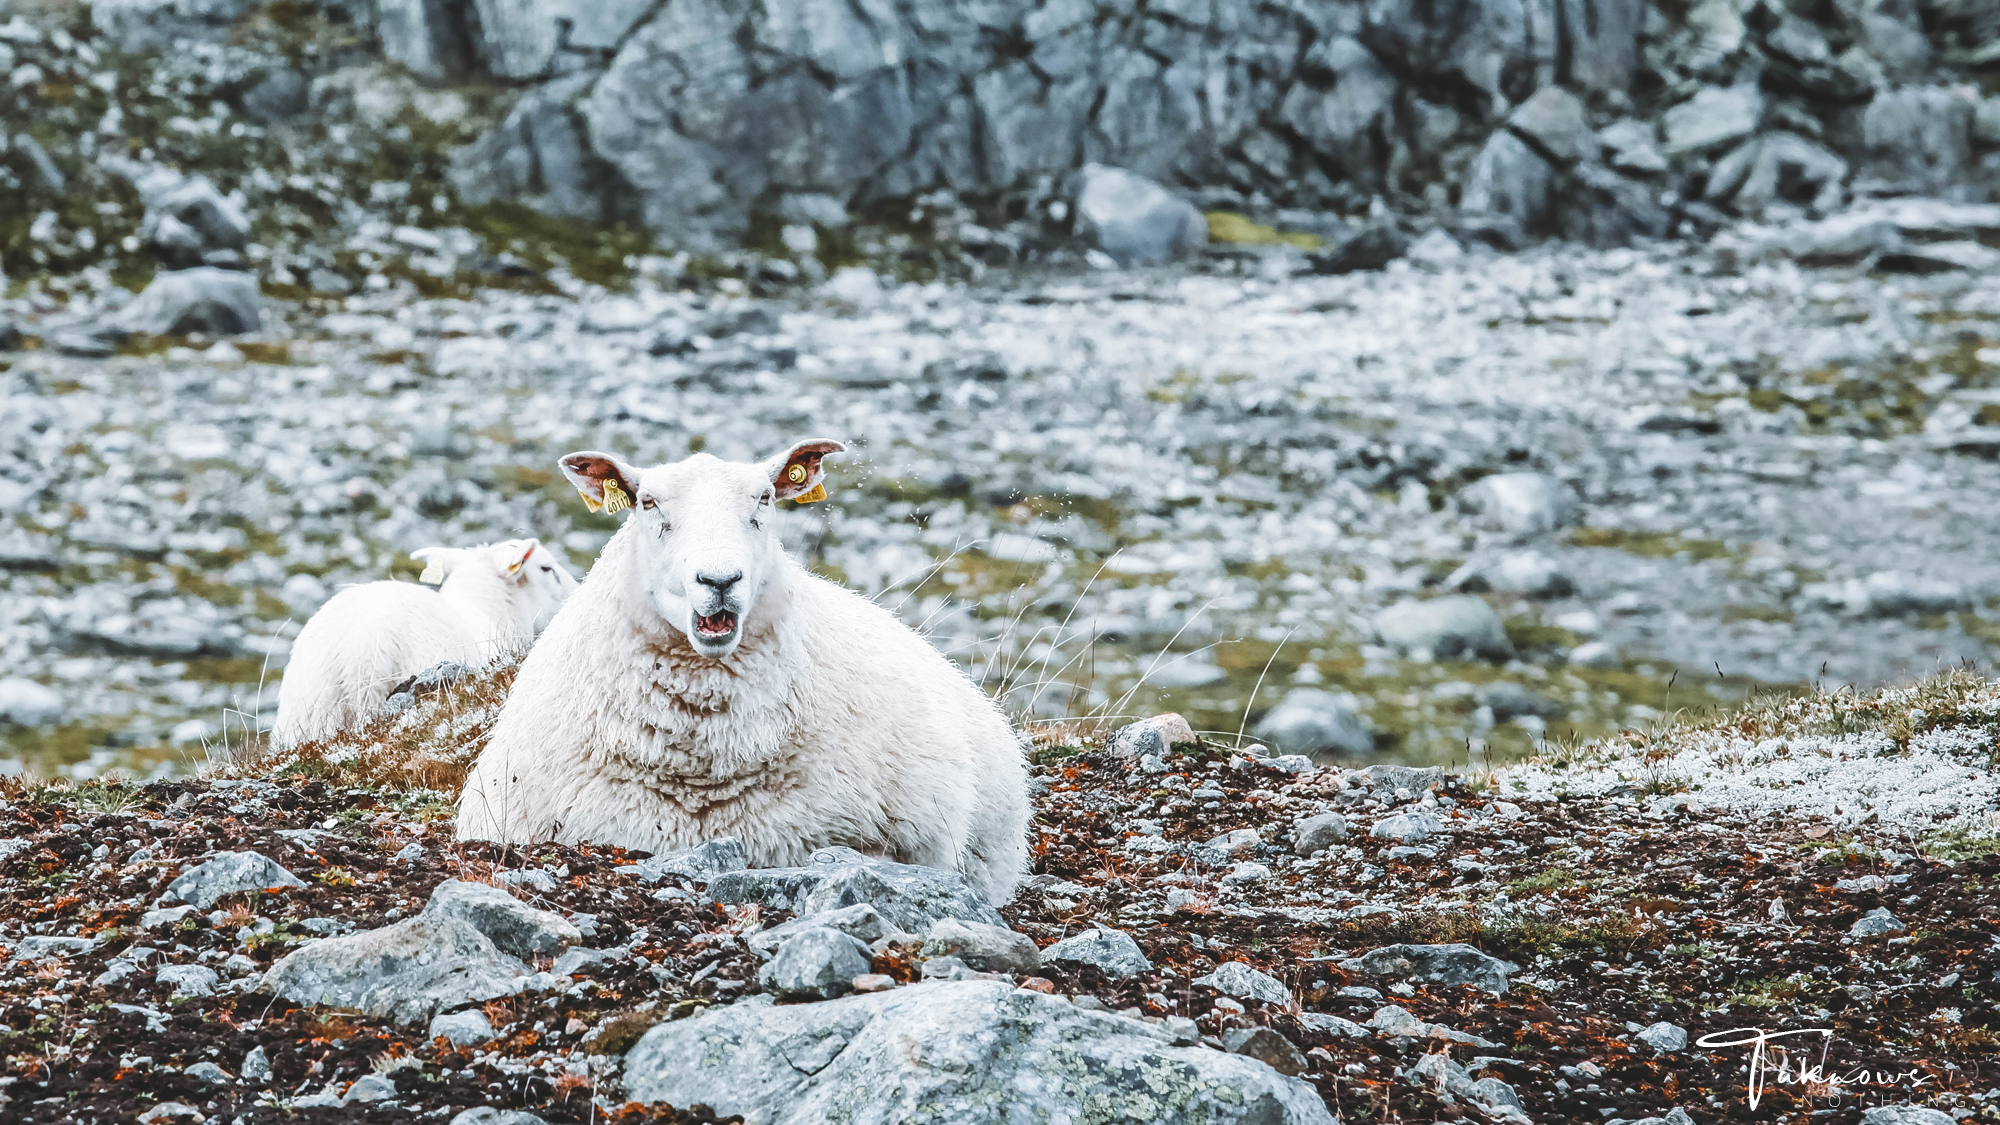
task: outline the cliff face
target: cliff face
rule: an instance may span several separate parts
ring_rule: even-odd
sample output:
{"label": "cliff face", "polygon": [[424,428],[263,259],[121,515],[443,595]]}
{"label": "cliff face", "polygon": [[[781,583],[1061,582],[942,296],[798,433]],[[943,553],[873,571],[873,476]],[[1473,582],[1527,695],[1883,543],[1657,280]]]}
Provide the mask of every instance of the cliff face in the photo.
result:
{"label": "cliff face", "polygon": [[[371,171],[468,204],[519,203],[560,219],[641,221],[672,246],[711,250],[738,245],[760,214],[796,221],[801,206],[890,210],[939,190],[984,201],[1006,218],[1045,217],[1068,175],[1092,162],[1125,168],[1223,209],[1297,208],[1355,214],[1379,199],[1402,213],[1429,212],[1502,247],[1555,235],[1603,245],[1668,234],[1705,234],[1732,217],[1773,218],[1828,211],[1856,197],[1914,194],[1983,201],[2000,182],[2000,99],[1982,96],[2000,77],[2000,6],[1988,0],[1852,0],[1790,7],[1767,0],[1371,0],[1367,2],[1055,0],[1039,3],[814,0],[323,0],[309,4],[119,2],[35,5],[0,34],[11,91],[0,191],[20,195],[21,226],[0,247],[26,253],[29,220],[115,153],[235,180],[261,152],[228,154],[235,124],[300,131],[347,124],[364,144],[416,105],[417,150]],[[182,154],[140,125],[145,115],[206,131],[217,102],[228,119],[207,151]],[[136,68],[135,84],[103,77]]]}

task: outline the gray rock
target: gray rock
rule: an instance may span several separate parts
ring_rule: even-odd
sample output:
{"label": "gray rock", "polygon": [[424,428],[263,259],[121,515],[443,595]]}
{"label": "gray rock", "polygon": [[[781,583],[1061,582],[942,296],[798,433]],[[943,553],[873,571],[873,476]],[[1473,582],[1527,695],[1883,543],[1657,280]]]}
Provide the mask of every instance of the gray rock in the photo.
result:
{"label": "gray rock", "polygon": [[1513,232],[1509,240],[1519,242],[1550,228],[1554,168],[1526,142],[1512,132],[1503,130],[1492,133],[1472,164],[1461,193],[1461,208],[1466,214],[1503,220]]}
{"label": "gray rock", "polygon": [[1126,932],[1103,927],[1091,931],[1070,936],[1042,949],[1040,954],[1042,963],[1067,963],[1094,966],[1106,976],[1117,978],[1137,975],[1150,971],[1153,966],[1136,942]]}
{"label": "gray rock", "polygon": [[528,1111],[485,1107],[476,1107],[461,1112],[451,1119],[450,1125],[547,1125],[546,1120]]}
{"label": "gray rock", "polygon": [[382,928],[313,942],[279,960],[259,982],[258,990],[306,1004],[353,1008],[406,1025],[426,1025],[438,1012],[519,993],[529,972],[521,962],[501,951],[485,934],[457,917],[423,914]]}
{"label": "gray rock", "polygon": [[593,53],[613,50],[642,17],[656,9],[652,0],[472,0],[477,18],[471,22],[477,32],[472,48],[486,72],[503,79],[535,78]]}
{"label": "gray rock", "polygon": [[1570,650],[1567,656],[1567,662],[1577,667],[1597,669],[1616,668],[1622,663],[1622,659],[1616,647],[1608,642],[1594,641],[1585,643]]}
{"label": "gray rock", "polygon": [[219,1065],[211,1061],[200,1061],[186,1067],[181,1071],[185,1075],[200,1081],[215,1084],[230,1084],[234,1081]]}
{"label": "gray rock", "polygon": [[1596,134],[1603,158],[1612,169],[1632,175],[1655,176],[1665,171],[1668,165],[1665,156],[1659,151],[1657,131],[1651,122],[1633,118],[1626,118],[1605,127]]}
{"label": "gray rock", "polygon": [[1474,1105],[1498,1120],[1526,1125],[1528,1120],[1518,1096],[1511,1086],[1496,1078],[1472,1079],[1466,1070],[1443,1054],[1426,1054],[1404,1074],[1404,1079],[1411,1084],[1438,1091]]}
{"label": "gray rock", "polygon": [[1206,219],[1193,205],[1146,178],[1118,168],[1089,163],[1072,178],[1067,188],[1077,233],[1122,266],[1159,264],[1180,259],[1208,242]]}
{"label": "gray rock", "polygon": [[14,150],[24,156],[42,187],[49,193],[60,195],[67,190],[67,179],[55,162],[36,139],[26,133],[16,134],[13,140]]}
{"label": "gray rock", "polygon": [[1535,599],[1561,598],[1571,596],[1576,590],[1573,578],[1555,560],[1534,552],[1517,551],[1469,560],[1447,578],[1443,584],[1446,589],[1466,593],[1496,592],[1516,594]]}
{"label": "gray rock", "polygon": [[1223,1047],[1231,1053],[1256,1059],[1282,1074],[1294,1077],[1305,1073],[1308,1068],[1307,1060],[1297,1046],[1280,1033],[1269,1027],[1234,1028],[1222,1034]]}
{"label": "gray rock", "polygon": [[1475,526],[1516,536],[1534,535],[1558,529],[1570,521],[1574,507],[1568,488],[1560,481],[1541,473],[1516,472],[1490,475],[1473,482],[1458,494],[1457,503],[1460,510],[1475,517]]}
{"label": "gray rock", "polygon": [[1329,812],[1301,819],[1295,825],[1295,840],[1293,849],[1296,855],[1307,856],[1347,839],[1350,831],[1346,818],[1339,813]]}
{"label": "gray rock", "polygon": [[1426,810],[1419,809],[1412,811],[1394,814],[1379,820],[1371,826],[1369,835],[1374,838],[1391,839],[1407,844],[1426,839],[1445,830],[1444,824]]}
{"label": "gray rock", "polygon": [[1598,248],[1630,246],[1646,240],[1665,236],[1671,217],[1660,200],[1657,185],[1624,177],[1600,163],[1589,162],[1575,166],[1562,188],[1557,230],[1564,238]]}
{"label": "gray rock", "polygon": [[1280,981],[1240,961],[1227,961],[1218,966],[1214,972],[1194,979],[1193,983],[1213,988],[1225,995],[1241,1000],[1250,1000],[1281,1007],[1292,1001],[1291,991]]}
{"label": "gray rock", "polygon": [[1690,99],[1668,109],[1662,117],[1664,139],[1663,150],[1669,157],[1699,153],[1728,146],[1754,133],[1763,116],[1764,98],[1754,84],[1729,87],[1704,86]]}
{"label": "gray rock", "polygon": [[1455,0],[1441,7],[1416,0],[1372,0],[1360,38],[1383,58],[1396,60],[1399,67],[1431,80],[1466,86],[1481,93],[1496,115],[1503,113],[1508,100],[1504,90],[1545,85],[1555,78],[1558,37],[1554,4],[1527,6],[1481,0]]}
{"label": "gray rock", "polygon": [[459,919],[486,935],[499,950],[523,960],[559,954],[571,944],[583,940],[575,924],[554,913],[532,907],[496,887],[484,884],[450,880],[438,885],[423,912],[427,916]]}
{"label": "gray rock", "polygon": [[266,1052],[261,1045],[247,1051],[239,1070],[244,1082],[261,1082],[270,1077],[271,1072]]}
{"label": "gray rock", "polygon": [[1474,698],[1481,706],[1491,709],[1495,722],[1504,722],[1524,716],[1547,718],[1566,713],[1568,707],[1538,694],[1519,684],[1506,681],[1498,681],[1479,688]]}
{"label": "gray rock", "polygon": [[245,114],[261,124],[274,124],[296,117],[307,108],[309,83],[302,71],[289,67],[279,67],[268,72],[244,93],[242,101]]}
{"label": "gray rock", "polygon": [[1703,198],[1749,217],[1763,217],[1776,203],[1802,207],[1815,214],[1824,214],[1838,208],[1842,201],[1842,189],[1849,171],[1848,163],[1816,143],[1787,132],[1773,132],[1748,140],[1719,161],[1708,177]]}
{"label": "gray rock", "polygon": [[1861,114],[1861,149],[1855,172],[1856,193],[1945,196],[1966,182],[1973,168],[1971,145],[1972,123],[1978,105],[1970,90],[1943,86],[1916,86],[1878,92]]}
{"label": "gray rock", "polygon": [[0,679],[0,723],[9,723],[24,727],[37,727],[55,723],[61,716],[65,707],[61,695],[52,689],[34,681],[18,677]]}
{"label": "gray rock", "polygon": [[1508,126],[1534,147],[1540,155],[1559,166],[1566,167],[1595,157],[1597,144],[1583,103],[1573,94],[1559,86],[1547,86],[1537,91],[1519,106],[1508,119]]}
{"label": "gray rock", "polygon": [[886,992],[800,1006],[733,1005],[653,1028],[625,1060],[628,1095],[640,1101],[706,1105],[773,1125],[805,1125],[830,1120],[885,1122],[929,1119],[946,1105],[954,1125],[994,1125],[1019,1120],[1087,1120],[1105,1104],[1133,1104],[1148,1121],[1205,1121],[1215,1125],[1330,1125],[1333,1119],[1311,1087],[1248,1057],[1172,1045],[1169,1031],[994,981],[929,982]]}
{"label": "gray rock", "polygon": [[1676,1053],[1686,1048],[1688,1041],[1687,1032],[1682,1028],[1669,1022],[1662,1021],[1653,1024],[1635,1033],[1635,1039],[1649,1047],[1654,1054],[1667,1054]]}
{"label": "gray rock", "polygon": [[[1386,157],[1383,135],[1393,124],[1399,83],[1373,52],[1353,37],[1341,36],[1314,46],[1307,62],[1312,72],[1331,78],[1330,88],[1314,82],[1294,82],[1277,111],[1285,124],[1321,160],[1333,165],[1349,180],[1372,189],[1379,182]],[[1378,268],[1394,254],[1373,265],[1348,268]]]}
{"label": "gray rock", "polygon": [[555,958],[549,972],[556,977],[565,977],[585,972],[597,967],[615,962],[623,956],[622,951],[581,948],[572,948]]}
{"label": "gray rock", "polygon": [[169,883],[155,906],[181,900],[205,911],[222,898],[233,895],[307,885],[303,880],[274,861],[256,852],[218,852],[213,858],[185,872]]}
{"label": "gray rock", "polygon": [[378,1074],[367,1074],[355,1080],[349,1087],[343,1098],[342,1105],[361,1104],[390,1100],[396,1097],[397,1092],[393,1080]]}
{"label": "gray rock", "polygon": [[1372,753],[1375,743],[1375,731],[1358,710],[1358,701],[1349,695],[1312,688],[1294,688],[1258,722],[1253,732],[1258,739],[1287,752],[1303,754],[1336,753],[1358,755]]}
{"label": "gray rock", "polygon": [[947,918],[933,924],[921,948],[925,957],[955,956],[976,971],[1030,975],[1041,969],[1041,952],[1031,938],[1005,928]]}
{"label": "gray rock", "polygon": [[1580,89],[1627,95],[1631,91],[1640,56],[1639,43],[1648,10],[1644,0],[1556,0],[1557,19],[1566,48],[1558,53],[1559,79]]}
{"label": "gray rock", "polygon": [[762,987],[783,999],[828,999],[851,992],[853,978],[871,971],[871,959],[868,947],[851,936],[829,927],[818,926],[802,929],[778,946],[773,957],[759,972],[758,981]]}
{"label": "gray rock", "polygon": [[155,971],[155,980],[158,984],[171,987],[175,996],[207,996],[213,994],[220,978],[216,970],[202,965],[167,965]]}
{"label": "gray rock", "polygon": [[206,255],[217,250],[241,251],[248,243],[251,223],[234,201],[221,194],[206,177],[165,172],[145,176],[138,185],[147,207],[139,231],[141,240],[154,247],[171,269],[179,270],[200,265]]}
{"label": "gray rock", "polygon": [[1877,908],[1866,913],[1852,925],[1849,932],[1851,937],[1865,938],[1906,932],[1906,925],[1886,908]]}
{"label": "gray rock", "polygon": [[816,851],[801,868],[769,868],[723,873],[712,878],[706,890],[711,899],[725,903],[757,902],[807,916],[862,903],[872,904],[889,923],[906,932],[925,933],[935,921],[947,917],[993,925],[1005,925],[995,908],[971,890],[960,873],[870,858],[850,848],[834,847]]}
{"label": "gray rock", "polygon": [[1986,148],[2000,148],[2000,94],[1983,99],[1975,112],[1973,124],[1973,138],[1976,144]]}
{"label": "gray rock", "polygon": [[1406,791],[1414,798],[1444,783],[1443,767],[1413,767],[1382,762],[1347,774],[1348,781],[1383,796],[1394,796],[1399,790]]}
{"label": "gray rock", "polygon": [[913,936],[902,933],[892,925],[870,903],[860,903],[840,909],[803,916],[751,935],[745,940],[754,948],[766,951],[772,951],[785,940],[804,929],[823,926],[838,930],[867,944],[891,938]]}
{"label": "gray rock", "polygon": [[512,887],[526,887],[546,893],[555,891],[557,886],[555,876],[548,871],[540,868],[525,868],[521,869],[498,871],[494,876],[500,883]]}
{"label": "gray rock", "polygon": [[1341,961],[1340,967],[1349,972],[1451,985],[1469,985],[1497,995],[1507,992],[1507,975],[1515,966],[1487,955],[1474,947],[1462,944],[1419,945],[1402,944],[1381,947],[1360,957]]}
{"label": "gray rock", "polygon": [[432,81],[462,77],[472,68],[473,47],[465,19],[465,6],[446,0],[375,0],[375,31],[385,57],[421,77]]}
{"label": "gray rock", "polygon": [[1977,242],[1963,241],[1905,244],[1902,248],[1883,255],[1879,262],[1880,268],[1888,272],[1935,273],[1963,271],[1981,274],[1989,273],[2000,267],[2000,251]]}
{"label": "gray rock", "polygon": [[259,330],[262,326],[256,278],[250,274],[205,266],[157,273],[138,297],[112,318],[109,324],[119,331],[157,335],[184,335],[198,332],[213,335],[235,335]]}
{"label": "gray rock", "polygon": [[725,837],[675,852],[650,857],[637,863],[638,874],[643,882],[653,883],[670,874],[684,877],[696,882],[705,882],[722,873],[746,870],[748,865],[740,840],[734,837]]}
{"label": "gray rock", "polygon": [[1480,598],[1472,596],[1449,596],[1427,601],[1405,601],[1392,606],[1376,615],[1375,628],[1383,642],[1415,660],[1506,660],[1514,653],[1498,614]]}
{"label": "gray rock", "polygon": [[608,185],[615,179],[591,149],[573,102],[596,77],[591,71],[556,80],[523,96],[497,125],[453,155],[446,178],[467,204],[478,205],[501,201],[523,204],[542,213],[567,218],[595,220],[605,217]]}
{"label": "gray rock", "polygon": [[1194,746],[1198,740],[1187,720],[1178,714],[1169,713],[1146,718],[1119,728],[1104,741],[1105,752],[1122,760],[1135,761],[1147,755],[1165,758],[1178,747]]}

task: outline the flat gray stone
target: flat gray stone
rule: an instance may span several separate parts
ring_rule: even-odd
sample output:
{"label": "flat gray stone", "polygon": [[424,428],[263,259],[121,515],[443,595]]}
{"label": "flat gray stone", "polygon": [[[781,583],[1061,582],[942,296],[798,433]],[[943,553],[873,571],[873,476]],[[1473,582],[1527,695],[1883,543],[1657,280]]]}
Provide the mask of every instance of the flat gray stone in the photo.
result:
{"label": "flat gray stone", "polygon": [[841,909],[800,917],[748,936],[745,941],[754,948],[769,952],[790,937],[808,928],[823,926],[838,930],[864,943],[871,943],[890,937],[913,937],[892,926],[870,903],[860,903]]}
{"label": "flat gray stone", "polygon": [[1669,156],[1691,154],[1727,146],[1754,133],[1763,115],[1763,96],[1753,84],[1731,87],[1703,87],[1690,99],[1668,109],[1662,117],[1664,137],[1663,150]]}
{"label": "flat gray stone", "polygon": [[534,908],[498,888],[485,884],[453,880],[438,885],[423,913],[435,917],[451,917],[464,921],[487,936],[499,950],[526,961],[541,956],[554,956],[583,938],[575,924],[555,913]]}
{"label": "flat gray stone", "polygon": [[689,848],[639,861],[637,873],[643,882],[656,882],[668,875],[678,875],[697,882],[706,882],[721,874],[745,870],[749,867],[740,840],[734,837],[726,837]]}
{"label": "flat gray stone", "polygon": [[1648,1047],[1656,1054],[1667,1054],[1676,1053],[1686,1048],[1688,1041],[1688,1035],[1685,1029],[1669,1022],[1662,1021],[1653,1024],[1634,1034],[1635,1038]]}
{"label": "flat gray stone", "polygon": [[1422,840],[1445,830],[1443,822],[1426,810],[1418,809],[1412,811],[1397,813],[1377,821],[1370,829],[1369,835],[1374,838],[1392,839],[1406,844]]}
{"label": "flat gray stone", "polygon": [[772,959],[759,971],[758,982],[762,987],[782,999],[828,999],[851,992],[854,978],[872,971],[870,952],[867,946],[851,936],[829,927],[819,926],[801,930],[779,945]]}
{"label": "flat gray stone", "polygon": [[1291,1001],[1291,991],[1279,980],[1240,961],[1231,961],[1220,964],[1214,972],[1195,979],[1192,983],[1214,988],[1225,995],[1241,1000],[1253,1000],[1272,1005],[1283,1006]]}
{"label": "flat gray stone", "polygon": [[873,1124],[947,1119],[955,1125],[1003,1125],[1026,1121],[1096,1121],[1115,1105],[1127,1107],[1120,1120],[1202,1121],[1211,1125],[1331,1125],[1333,1119],[1312,1087],[1249,1057],[1172,1044],[1168,1029],[1078,1007],[1062,999],[997,981],[929,982],[816,1004],[780,1006],[741,1003],[652,1028],[625,1060],[627,1094],[639,1101],[710,1105],[720,1115],[739,1114],[767,1125],[818,1125],[829,1120]]}
{"label": "flat gray stone", "polygon": [[257,280],[254,274],[204,266],[157,273],[142,293],[114,317],[112,323],[122,331],[158,335],[185,335],[199,332],[214,335],[236,335],[261,329]]}
{"label": "flat gray stone", "polygon": [[1886,908],[1878,908],[1867,912],[1850,927],[1850,937],[1863,938],[1902,933],[1906,931],[1904,923]]}
{"label": "flat gray stone", "polygon": [[1201,212],[1157,183],[1126,170],[1090,163],[1074,175],[1068,189],[1078,234],[1123,266],[1160,264],[1182,258],[1208,241],[1207,223]]}
{"label": "flat gray stone", "polygon": [[975,971],[1001,973],[1032,974],[1040,969],[1042,958],[1039,948],[1025,935],[1000,927],[945,918],[933,925],[922,946],[925,957],[955,956]]}
{"label": "flat gray stone", "polygon": [[1124,931],[1106,928],[1100,928],[1061,940],[1041,950],[1041,960],[1045,963],[1069,963],[1095,966],[1106,975],[1112,977],[1127,977],[1150,971],[1152,966],[1136,942]]}
{"label": "flat gray stone", "polygon": [[171,987],[175,996],[212,996],[221,977],[215,969],[201,965],[167,965],[155,971],[155,980],[157,984]]}
{"label": "flat gray stone", "polygon": [[1456,943],[1432,945],[1403,944],[1381,947],[1362,956],[1342,961],[1339,966],[1348,972],[1374,976],[1393,976],[1401,979],[1449,985],[1469,985],[1497,995],[1505,994],[1508,987],[1507,976],[1516,966],[1492,957],[1472,946]]}
{"label": "flat gray stone", "polygon": [[764,868],[722,873],[709,880],[707,896],[721,903],[756,902],[804,916],[823,913],[862,903],[870,904],[892,925],[905,932],[923,934],[940,918],[951,917],[994,925],[1005,925],[997,911],[970,888],[958,872],[870,858],[846,846],[817,850],[801,868]]}
{"label": "flat gray stone", "polygon": [[1303,1074],[1308,1068],[1307,1060],[1298,1047],[1283,1035],[1270,1027],[1233,1028],[1222,1035],[1223,1048],[1231,1053],[1257,1059],[1281,1074],[1292,1076]]}
{"label": "flat gray stone", "polygon": [[1328,812],[1299,820],[1295,826],[1294,854],[1307,856],[1347,839],[1350,831],[1346,818],[1341,813]]}
{"label": "flat gray stone", "polygon": [[544,1118],[527,1111],[489,1107],[477,1107],[463,1111],[451,1119],[449,1125],[548,1125]]}
{"label": "flat gray stone", "polygon": [[1572,519],[1574,504],[1567,486],[1546,474],[1530,472],[1492,474],[1477,480],[1459,492],[1457,501],[1460,510],[1474,517],[1475,524],[1481,528],[1521,536],[1545,533],[1562,527]]}
{"label": "flat gray stone", "polygon": [[219,853],[207,861],[185,872],[171,882],[155,905],[161,906],[169,902],[182,901],[204,910],[211,908],[222,898],[233,895],[307,885],[303,880],[276,862],[254,851]]}
{"label": "flat gray stone", "polygon": [[428,1027],[427,1036],[432,1039],[443,1037],[455,1045],[462,1046],[490,1041],[495,1035],[495,1031],[486,1015],[478,1009],[469,1009],[463,1011],[441,1014],[432,1019]]}
{"label": "flat gray stone", "polygon": [[1498,614],[1479,597],[1459,595],[1424,601],[1403,601],[1383,610],[1375,619],[1376,630],[1383,642],[1415,660],[1507,660],[1514,652]]}

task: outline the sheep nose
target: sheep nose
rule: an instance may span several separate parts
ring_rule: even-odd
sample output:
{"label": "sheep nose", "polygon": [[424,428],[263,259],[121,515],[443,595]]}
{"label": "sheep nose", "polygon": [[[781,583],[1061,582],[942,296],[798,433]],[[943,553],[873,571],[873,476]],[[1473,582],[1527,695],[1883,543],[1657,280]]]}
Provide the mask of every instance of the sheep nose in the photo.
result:
{"label": "sheep nose", "polygon": [[696,575],[697,582],[713,589],[718,596],[726,595],[731,588],[743,578],[742,570],[738,569],[730,572],[712,571],[698,571]]}

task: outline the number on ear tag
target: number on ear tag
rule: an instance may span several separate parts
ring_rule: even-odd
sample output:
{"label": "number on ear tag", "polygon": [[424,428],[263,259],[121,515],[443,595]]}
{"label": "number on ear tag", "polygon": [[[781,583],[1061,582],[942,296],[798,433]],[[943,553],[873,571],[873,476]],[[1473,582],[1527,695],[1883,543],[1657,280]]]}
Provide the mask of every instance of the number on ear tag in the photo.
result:
{"label": "number on ear tag", "polygon": [[443,582],[446,576],[443,566],[439,561],[433,559],[428,561],[425,568],[421,574],[419,581],[425,584],[439,585]]}
{"label": "number on ear tag", "polygon": [[632,505],[630,497],[626,494],[615,480],[607,478],[602,483],[605,499],[602,507],[607,514],[614,514],[629,509]]}
{"label": "number on ear tag", "polygon": [[803,504],[818,502],[826,499],[827,493],[823,484],[816,486],[810,491],[794,498],[796,503]]}

